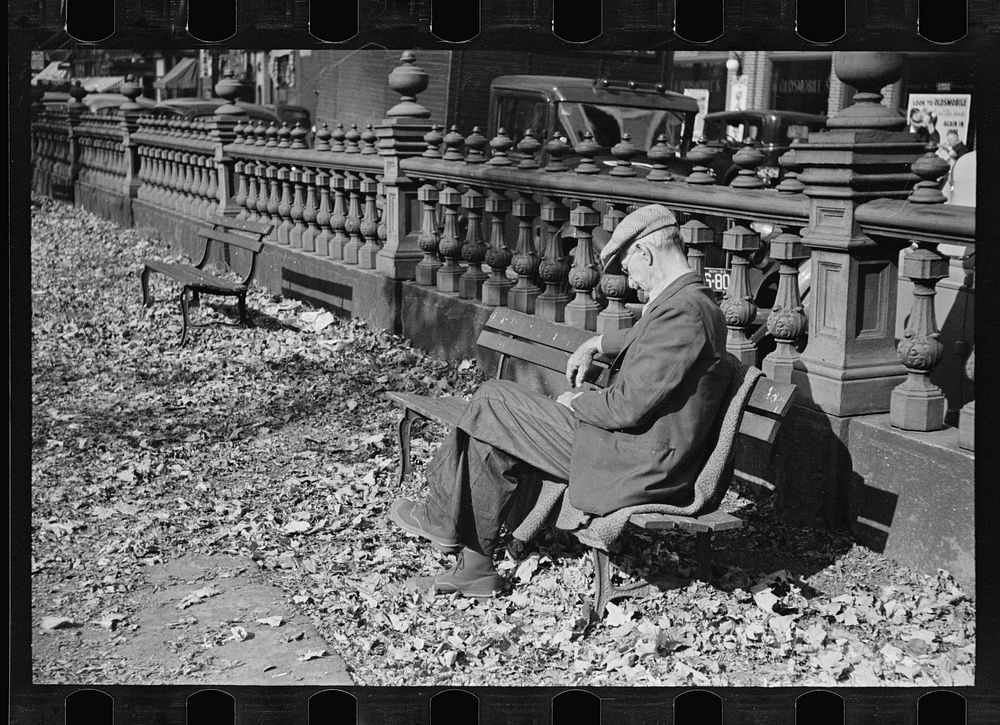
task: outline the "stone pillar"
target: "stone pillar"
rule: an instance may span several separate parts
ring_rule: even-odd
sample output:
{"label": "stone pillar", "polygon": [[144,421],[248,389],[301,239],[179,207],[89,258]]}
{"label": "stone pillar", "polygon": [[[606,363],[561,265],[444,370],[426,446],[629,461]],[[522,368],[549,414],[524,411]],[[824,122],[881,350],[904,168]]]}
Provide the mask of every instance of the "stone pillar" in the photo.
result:
{"label": "stone pillar", "polygon": [[852,104],[828,120],[828,132],[811,133],[807,142],[795,145],[795,161],[803,169],[798,178],[811,202],[809,224],[801,231],[802,242],[812,250],[812,295],[809,344],[794,366],[792,381],[799,387],[798,402],[837,416],[858,415],[888,411],[891,392],[903,379],[904,371],[896,356],[894,335],[897,275],[897,247],[878,244],[861,232],[855,220],[855,206],[873,198],[903,198],[915,179],[909,167],[923,149],[904,128],[905,120],[899,112],[881,105],[880,89],[902,76],[903,54],[872,52],[841,52],[834,55],[834,69],[841,80],[859,89]]}
{"label": "stone pillar", "polygon": [[757,349],[748,332],[748,326],[756,317],[758,307],[754,303],[749,284],[750,257],[760,246],[760,236],[746,227],[736,224],[723,233],[723,248],[732,254],[732,268],[729,285],[720,306],[725,318],[728,329],[726,349],[744,364],[756,365]]}
{"label": "stone pillar", "polygon": [[796,344],[807,328],[807,320],[801,300],[798,283],[798,265],[810,255],[796,233],[782,233],[770,242],[770,256],[780,263],[779,284],[775,302],[767,319],[766,328],[776,342],[776,349],[766,356],[762,362],[761,368],[770,379],[782,382],[791,382],[794,363],[799,356]]}
{"label": "stone pillar", "polygon": [[234,160],[225,154],[224,146],[234,142],[236,137],[234,129],[238,122],[247,118],[246,110],[235,104],[241,90],[241,84],[230,76],[219,81],[215,87],[216,95],[227,100],[226,104],[217,108],[210,126],[210,135],[215,144],[214,162],[218,178],[216,191],[218,203],[215,211],[220,215],[235,216],[240,210],[235,200],[233,168]]}
{"label": "stone pillar", "polygon": [[142,114],[142,108],[134,101],[141,93],[141,86],[130,78],[121,87],[121,93],[130,99],[119,108],[122,119],[123,144],[125,157],[125,178],[123,191],[128,199],[137,198],[138,190],[142,183],[139,174],[140,159],[138,152],[138,146],[132,142],[132,135],[138,129],[139,119]]}
{"label": "stone pillar", "polygon": [[[962,407],[959,416],[958,445],[962,448],[971,451],[975,450],[974,438],[975,430],[975,399]],[[965,373],[969,380],[974,382],[975,354],[974,348],[966,363],[965,369]]]}
{"label": "stone pillar", "polygon": [[416,223],[417,210],[416,185],[401,172],[399,163],[402,158],[421,155],[427,147],[423,137],[432,129],[429,122],[430,112],[416,101],[416,96],[426,88],[429,80],[428,74],[415,64],[415,54],[406,50],[401,57],[401,65],[394,69],[388,78],[389,86],[400,95],[400,102],[388,111],[384,120],[374,130],[377,140],[378,153],[385,158],[384,174],[381,182],[385,191],[383,216],[386,232],[386,242],[376,255],[376,271],[390,279],[414,279],[416,266],[423,256],[419,244],[419,229]]}

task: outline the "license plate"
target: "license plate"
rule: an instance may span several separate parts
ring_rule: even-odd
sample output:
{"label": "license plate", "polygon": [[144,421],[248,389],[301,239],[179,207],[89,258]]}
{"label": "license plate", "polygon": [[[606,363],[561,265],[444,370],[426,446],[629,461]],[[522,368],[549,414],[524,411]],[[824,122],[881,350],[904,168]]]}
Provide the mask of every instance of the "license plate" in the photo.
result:
{"label": "license plate", "polygon": [[728,287],[731,273],[729,269],[721,268],[713,268],[709,267],[704,269],[704,276],[706,285],[711,289],[720,292],[725,292]]}

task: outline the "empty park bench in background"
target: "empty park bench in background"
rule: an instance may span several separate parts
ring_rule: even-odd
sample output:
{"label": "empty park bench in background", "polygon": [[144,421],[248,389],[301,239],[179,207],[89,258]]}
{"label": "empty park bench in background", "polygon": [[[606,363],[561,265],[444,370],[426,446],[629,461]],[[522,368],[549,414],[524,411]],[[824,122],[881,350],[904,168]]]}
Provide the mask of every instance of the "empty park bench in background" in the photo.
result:
{"label": "empty park bench in background", "polygon": [[[183,321],[180,345],[185,345],[188,326],[204,326],[190,322],[188,293],[196,295],[205,294],[236,297],[239,314],[239,324],[252,324],[247,314],[246,297],[249,284],[256,270],[257,257],[264,245],[263,239],[270,232],[272,225],[220,216],[215,216],[196,233],[205,240],[205,246],[201,259],[195,264],[174,263],[148,259],[143,260],[141,279],[144,307],[153,304],[149,292],[149,277],[152,272],[164,274],[179,283],[182,287],[179,299]],[[222,262],[237,280],[210,271],[205,268],[210,260],[213,241],[223,246]],[[250,254],[249,269],[242,277],[233,267],[233,247],[244,250]]]}
{"label": "empty park bench in background", "polygon": [[[736,459],[734,439],[737,434],[773,446],[781,423],[789,411],[795,386],[770,380],[752,368],[740,367],[720,420],[720,432],[727,431],[721,422],[728,413],[733,424],[729,430],[729,439],[718,437],[715,450],[726,459],[710,472],[715,480],[698,482],[713,488],[707,506],[692,516],[663,513],[635,513],[628,518],[628,525],[651,531],[681,530],[697,534],[697,578],[707,581],[711,575],[711,537],[714,532],[740,528],[743,524],[739,518],[716,508],[740,462]],[[544,320],[508,309],[498,309],[488,319],[477,341],[478,345],[499,354],[496,377],[503,378],[513,363],[519,366],[522,380],[533,372],[537,380],[557,385],[560,378],[565,388],[564,373],[568,356],[593,333]],[[431,397],[393,390],[385,395],[404,409],[398,427],[400,452],[399,482],[410,472],[410,432],[413,421],[419,418],[432,420],[447,427],[456,426],[468,403],[460,397]],[[588,544],[596,570],[592,606],[597,616],[602,616],[607,602],[627,595],[637,586],[615,587],[611,585],[609,556],[607,551]],[[599,361],[592,370],[593,387],[607,385],[609,373],[606,363]],[[745,379],[753,386],[748,395],[733,397],[734,392]]]}

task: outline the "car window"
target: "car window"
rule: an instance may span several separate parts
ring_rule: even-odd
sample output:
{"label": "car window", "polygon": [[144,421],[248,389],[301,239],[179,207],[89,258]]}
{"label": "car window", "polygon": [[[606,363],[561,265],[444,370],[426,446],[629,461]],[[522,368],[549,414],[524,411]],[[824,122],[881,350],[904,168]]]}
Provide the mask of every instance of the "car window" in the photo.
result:
{"label": "car window", "polygon": [[[582,117],[583,124],[575,124],[571,136],[580,140],[586,130],[593,134],[595,142],[604,148],[611,148],[620,141],[623,133],[628,133],[633,144],[642,152],[654,146],[659,135],[664,135],[667,143],[676,148],[680,147],[684,136],[685,124],[683,115],[665,109],[628,107],[581,103],[562,103],[569,113],[563,114],[564,124],[572,121],[576,117]],[[578,115],[571,112],[574,106],[579,109]]]}
{"label": "car window", "polygon": [[809,126],[802,124],[790,124],[787,129],[787,139],[797,139],[806,140],[810,130]]}
{"label": "car window", "polygon": [[728,119],[720,118],[710,119],[706,118],[703,131],[703,137],[709,141],[726,141],[740,143],[749,141],[754,142],[761,138],[761,119],[752,118],[748,119]]}
{"label": "car window", "polygon": [[525,131],[530,129],[537,139],[544,139],[547,133],[546,123],[548,103],[541,96],[515,95],[508,95],[499,97],[497,111],[497,129],[502,128],[512,139],[519,140],[523,135]]}

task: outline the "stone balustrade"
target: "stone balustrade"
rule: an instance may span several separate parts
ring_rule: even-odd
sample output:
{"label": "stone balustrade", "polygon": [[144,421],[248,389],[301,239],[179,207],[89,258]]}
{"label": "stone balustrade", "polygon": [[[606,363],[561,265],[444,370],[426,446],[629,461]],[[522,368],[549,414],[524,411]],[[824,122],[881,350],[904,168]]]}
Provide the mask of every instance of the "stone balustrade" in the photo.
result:
{"label": "stone balustrade", "polygon": [[[401,99],[378,125],[344,120],[317,128],[309,149],[307,129],[254,123],[229,103],[207,122],[131,115],[94,118],[71,110],[39,112],[33,125],[34,187],[46,192],[54,179],[74,178],[112,190],[133,183],[135,198],[180,215],[200,219],[219,212],[274,224],[269,243],[429,288],[491,307],[504,306],[548,320],[596,331],[625,328],[637,321],[641,304],[622,276],[603,276],[597,262],[600,245],[630,209],[655,202],[677,213],[690,264],[699,273],[726,263],[729,278],[719,297],[729,330],[727,348],[742,361],[761,365],[770,376],[799,384],[804,404],[836,417],[888,411],[892,425],[908,430],[935,430],[945,425],[944,393],[929,380],[941,353],[933,306],[936,281],[947,273],[947,261],[936,248],[943,243],[974,247],[974,212],[944,205],[935,181],[944,170],[875,99],[886,78],[842,63],[842,71],[860,91],[855,103],[831,119],[829,131],[812,134],[781,159],[787,173],[776,188],[764,188],[755,172],[764,157],[748,146],[733,157],[740,170],[729,187],[720,186],[700,166],[685,179],[673,179],[662,162],[673,152],[662,139],[648,152],[653,167],[641,173],[632,162],[638,152],[626,134],[610,151],[615,160],[608,174],[594,160],[600,149],[588,135],[574,145],[558,136],[545,141],[519,129],[500,129],[488,139],[482,129],[435,126],[417,99],[428,79],[408,51],[389,81]],[[908,321],[898,347],[894,334],[897,274],[913,282],[913,300],[900,313]],[[714,149],[699,146],[689,157],[706,165]],[[878,163],[864,161],[866,148],[880,148]],[[893,262],[905,248],[901,270]],[[762,287],[760,269],[770,272]]]}

